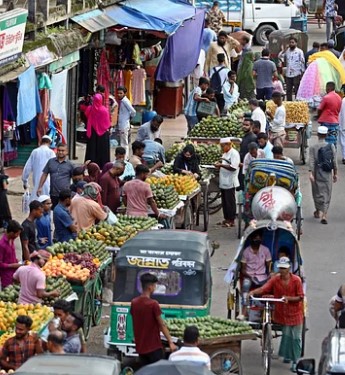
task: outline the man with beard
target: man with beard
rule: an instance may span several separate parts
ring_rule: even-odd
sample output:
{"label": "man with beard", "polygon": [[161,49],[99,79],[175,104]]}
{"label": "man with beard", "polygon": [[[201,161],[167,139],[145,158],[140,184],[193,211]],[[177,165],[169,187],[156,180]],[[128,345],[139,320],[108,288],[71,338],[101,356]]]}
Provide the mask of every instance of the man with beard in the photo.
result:
{"label": "man with beard", "polygon": [[273,159],[273,155],[272,150],[273,146],[268,139],[268,135],[265,133],[259,133],[257,136],[257,142],[259,146],[265,153],[265,158],[268,159]]}
{"label": "man with beard", "polygon": [[292,101],[292,94],[294,88],[295,96],[297,94],[301,78],[303,73],[305,69],[305,59],[303,51],[297,47],[297,39],[294,37],[289,37],[289,47],[284,51],[279,54],[279,58],[283,58],[285,63],[286,68],[285,79],[286,83],[287,101]]}
{"label": "man with beard", "polygon": [[159,115],[157,115],[153,117],[151,121],[145,123],[139,127],[136,140],[141,142],[148,139],[153,140],[160,137],[160,127],[163,122],[163,117]]}
{"label": "man with beard", "polygon": [[218,33],[217,42],[212,42],[206,56],[205,70],[206,74],[210,74],[213,67],[218,66],[217,54],[225,54],[225,66],[231,70],[231,58],[237,57],[238,54],[241,50],[241,46],[239,42],[230,36],[228,36],[226,32],[222,31]]}

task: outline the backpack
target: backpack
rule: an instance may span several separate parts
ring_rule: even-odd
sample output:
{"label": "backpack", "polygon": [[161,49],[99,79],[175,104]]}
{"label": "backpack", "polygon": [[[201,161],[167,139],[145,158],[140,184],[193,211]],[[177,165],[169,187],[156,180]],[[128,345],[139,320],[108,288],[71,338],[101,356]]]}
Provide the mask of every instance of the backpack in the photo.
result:
{"label": "backpack", "polygon": [[318,150],[318,165],[323,171],[327,172],[331,172],[334,168],[334,157],[331,143]]}
{"label": "backpack", "polygon": [[217,70],[214,66],[213,70],[213,74],[210,80],[210,86],[215,92],[217,94],[221,93],[223,85],[222,81],[221,83],[220,71],[226,68],[224,66]]}

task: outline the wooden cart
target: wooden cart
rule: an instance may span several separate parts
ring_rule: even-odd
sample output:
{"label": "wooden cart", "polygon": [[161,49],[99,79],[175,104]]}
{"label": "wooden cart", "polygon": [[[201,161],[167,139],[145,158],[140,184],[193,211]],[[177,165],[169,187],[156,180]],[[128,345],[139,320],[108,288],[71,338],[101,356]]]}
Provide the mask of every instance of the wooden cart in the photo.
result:
{"label": "wooden cart", "polygon": [[211,361],[211,371],[216,374],[222,375],[229,374],[235,374],[242,375],[243,371],[240,359],[241,355],[241,345],[243,340],[255,340],[257,337],[255,333],[248,333],[246,334],[242,334],[212,338],[200,340],[199,345],[198,345],[201,350],[209,354]]}
{"label": "wooden cart", "polygon": [[184,206],[180,208],[177,212],[176,216],[174,218],[175,228],[191,230],[193,229],[196,223],[196,218],[201,202],[201,198],[202,192],[200,187],[191,193],[187,195],[180,195],[180,200],[184,202]]}
{"label": "wooden cart", "polygon": [[83,315],[84,319],[84,325],[83,329],[86,340],[89,336],[91,325],[95,326],[99,324],[101,320],[102,312],[103,283],[103,275],[106,268],[110,265],[112,261],[112,257],[110,257],[102,263],[99,268],[94,278],[87,281],[83,284],[77,284],[71,283],[73,291],[78,295],[78,299],[74,303],[74,311],[78,312]]}
{"label": "wooden cart", "polygon": [[307,156],[308,139],[307,134],[307,130],[308,124],[299,123],[297,124],[287,124],[286,131],[286,137],[284,143],[284,148],[294,148],[299,149],[300,162],[304,165],[306,164]]}

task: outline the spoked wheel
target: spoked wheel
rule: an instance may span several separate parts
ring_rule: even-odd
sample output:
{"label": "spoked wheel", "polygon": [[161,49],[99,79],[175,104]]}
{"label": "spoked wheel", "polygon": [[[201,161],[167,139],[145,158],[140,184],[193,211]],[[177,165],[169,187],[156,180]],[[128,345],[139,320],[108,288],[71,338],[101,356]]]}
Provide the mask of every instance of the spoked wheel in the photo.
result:
{"label": "spoked wheel", "polygon": [[270,324],[267,324],[264,328],[263,336],[262,351],[262,357],[264,370],[264,374],[266,375],[270,375],[271,362],[272,350],[272,329]]}
{"label": "spoked wheel", "polygon": [[299,241],[302,233],[302,223],[303,219],[302,216],[301,207],[297,207],[296,218],[296,226],[297,238]]}
{"label": "spoked wheel", "polygon": [[300,154],[300,160],[303,165],[307,164],[306,163],[307,157],[307,139],[306,132],[305,128],[301,130],[301,137]]}
{"label": "spoked wheel", "polygon": [[81,314],[83,315],[84,319],[84,324],[83,328],[84,334],[86,340],[88,339],[92,322],[92,312],[93,300],[92,295],[90,291],[85,291],[85,293],[83,297]]}
{"label": "spoked wheel", "polygon": [[208,195],[208,200],[209,214],[212,215],[216,213],[222,208],[221,197],[221,193],[220,191],[218,192],[210,192]]}
{"label": "spoked wheel", "polygon": [[307,331],[306,319],[304,316],[302,330],[302,335],[301,352],[301,357],[303,357],[305,352],[306,333]]}
{"label": "spoked wheel", "polygon": [[217,375],[237,374],[242,375],[243,371],[242,366],[237,354],[231,350],[227,349],[228,350],[221,350],[217,351],[211,355],[211,372]]}
{"label": "spoked wheel", "polygon": [[243,205],[244,204],[240,203],[236,206],[238,206],[238,231],[237,235],[238,239],[241,239],[242,233],[242,213]]}
{"label": "spoked wheel", "polygon": [[103,294],[103,283],[101,278],[99,274],[94,282],[93,291],[93,301],[94,301],[93,305],[92,322],[93,326],[95,326],[99,325],[101,320],[102,314],[102,310],[103,304],[102,306]]}

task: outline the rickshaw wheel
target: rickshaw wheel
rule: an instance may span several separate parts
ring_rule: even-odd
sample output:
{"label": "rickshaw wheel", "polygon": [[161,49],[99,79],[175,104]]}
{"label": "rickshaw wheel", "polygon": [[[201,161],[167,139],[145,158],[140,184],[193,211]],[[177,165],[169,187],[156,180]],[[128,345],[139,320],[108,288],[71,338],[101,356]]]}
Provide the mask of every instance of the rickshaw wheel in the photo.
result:
{"label": "rickshaw wheel", "polygon": [[263,358],[264,374],[266,375],[270,375],[271,360],[272,352],[272,341],[271,343],[272,335],[272,329],[270,324],[266,324],[264,328],[264,333],[263,338],[264,336],[262,352]]}
{"label": "rickshaw wheel", "polygon": [[84,325],[83,329],[85,338],[87,340],[89,336],[92,320],[92,310],[93,302],[92,295],[90,291],[86,291],[83,297],[81,314],[84,318]]}
{"label": "rickshaw wheel", "polygon": [[93,294],[93,303],[92,322],[93,326],[96,326],[100,324],[101,319],[102,315],[102,311],[103,305],[102,306],[103,294],[103,283],[101,278],[99,274],[94,282],[92,294]]}
{"label": "rickshaw wheel", "polygon": [[297,238],[299,242],[301,236],[302,230],[302,218],[301,207],[297,207],[296,217],[295,221],[296,220]]}
{"label": "rickshaw wheel", "polygon": [[238,239],[241,239],[242,233],[242,210],[243,204],[241,203],[237,205],[238,207],[238,233],[237,235]]}
{"label": "rickshaw wheel", "polygon": [[307,140],[305,128],[304,127],[301,131],[301,137],[300,154],[300,159],[302,164],[304,165],[306,164],[307,154]]}
{"label": "rickshaw wheel", "polygon": [[301,357],[305,356],[304,355],[305,350],[306,334],[307,330],[306,319],[304,316],[302,330],[302,335],[301,352]]}
{"label": "rickshaw wheel", "polygon": [[211,370],[215,375],[237,374],[242,375],[243,372],[241,363],[236,353],[229,349],[226,349],[217,351],[211,355]]}
{"label": "rickshaw wheel", "polygon": [[218,192],[210,192],[208,195],[208,200],[209,214],[212,215],[216,213],[222,208],[221,197],[221,193],[220,191]]}

